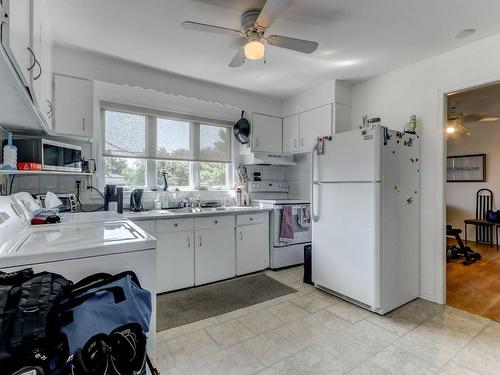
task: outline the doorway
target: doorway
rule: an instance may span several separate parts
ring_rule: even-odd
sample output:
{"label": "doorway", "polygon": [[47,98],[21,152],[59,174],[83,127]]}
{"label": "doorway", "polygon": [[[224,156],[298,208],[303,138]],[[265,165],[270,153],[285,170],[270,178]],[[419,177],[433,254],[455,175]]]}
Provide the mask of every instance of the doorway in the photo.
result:
{"label": "doorway", "polygon": [[497,229],[500,237],[500,214],[497,221],[495,213],[500,206],[500,83],[487,85],[445,95],[446,103],[445,129],[446,139],[446,171],[445,175],[446,231],[446,299],[448,305],[495,320],[500,322],[500,256]]}

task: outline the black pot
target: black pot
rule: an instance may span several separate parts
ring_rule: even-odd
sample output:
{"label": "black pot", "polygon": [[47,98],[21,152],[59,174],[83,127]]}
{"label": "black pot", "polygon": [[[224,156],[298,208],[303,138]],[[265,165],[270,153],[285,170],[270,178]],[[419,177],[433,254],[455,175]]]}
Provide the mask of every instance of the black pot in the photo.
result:
{"label": "black pot", "polygon": [[242,116],[244,116],[244,111],[242,111],[241,117],[236,123],[233,128],[233,133],[238,142],[242,144],[247,144],[249,141],[250,128],[250,124],[248,120]]}

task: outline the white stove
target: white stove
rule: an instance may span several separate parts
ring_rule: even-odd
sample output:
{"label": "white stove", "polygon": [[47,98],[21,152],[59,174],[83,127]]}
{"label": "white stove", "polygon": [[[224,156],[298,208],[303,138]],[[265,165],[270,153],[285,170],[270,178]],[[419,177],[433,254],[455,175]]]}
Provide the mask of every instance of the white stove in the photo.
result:
{"label": "white stove", "polygon": [[[304,246],[311,244],[310,211],[310,203],[308,199],[290,199],[288,193],[288,183],[281,181],[249,181],[248,188],[251,204],[265,208],[272,208],[270,224],[270,265],[271,269],[277,269],[297,265],[303,263]],[[291,225],[285,237],[283,231],[284,215],[285,211],[289,218]]]}

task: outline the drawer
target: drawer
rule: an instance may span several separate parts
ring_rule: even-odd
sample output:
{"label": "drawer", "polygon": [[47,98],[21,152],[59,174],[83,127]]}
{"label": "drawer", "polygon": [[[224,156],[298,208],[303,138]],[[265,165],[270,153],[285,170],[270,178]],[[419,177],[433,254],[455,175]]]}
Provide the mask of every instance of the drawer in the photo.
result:
{"label": "drawer", "polygon": [[193,231],[194,225],[194,220],[191,218],[187,219],[166,219],[157,221],[157,233],[173,232],[180,231]]}
{"label": "drawer", "polygon": [[136,221],[133,221],[136,225],[148,233],[154,236],[156,236],[157,231],[156,230],[156,222],[153,220],[140,220]]}
{"label": "drawer", "polygon": [[195,230],[200,229],[206,229],[222,227],[227,227],[231,226],[234,227],[235,219],[233,215],[229,215],[225,216],[217,216],[201,218],[195,218],[194,220]]}
{"label": "drawer", "polygon": [[265,213],[248,214],[242,215],[237,215],[237,226],[242,225],[257,224],[264,223],[269,215],[266,211]]}

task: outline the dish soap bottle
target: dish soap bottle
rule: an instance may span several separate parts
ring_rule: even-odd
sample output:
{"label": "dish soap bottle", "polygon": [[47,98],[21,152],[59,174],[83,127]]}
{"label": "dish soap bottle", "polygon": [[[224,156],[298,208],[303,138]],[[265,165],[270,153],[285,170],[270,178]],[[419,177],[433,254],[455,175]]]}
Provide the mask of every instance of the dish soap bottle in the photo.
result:
{"label": "dish soap bottle", "polygon": [[162,208],[162,204],[160,196],[160,194],[157,194],[157,195],[154,201],[154,209],[156,210],[160,210]]}
{"label": "dish soap bottle", "polygon": [[17,147],[12,144],[12,132],[8,132],[8,144],[4,146],[3,151],[3,169],[8,170],[16,170],[17,168]]}

